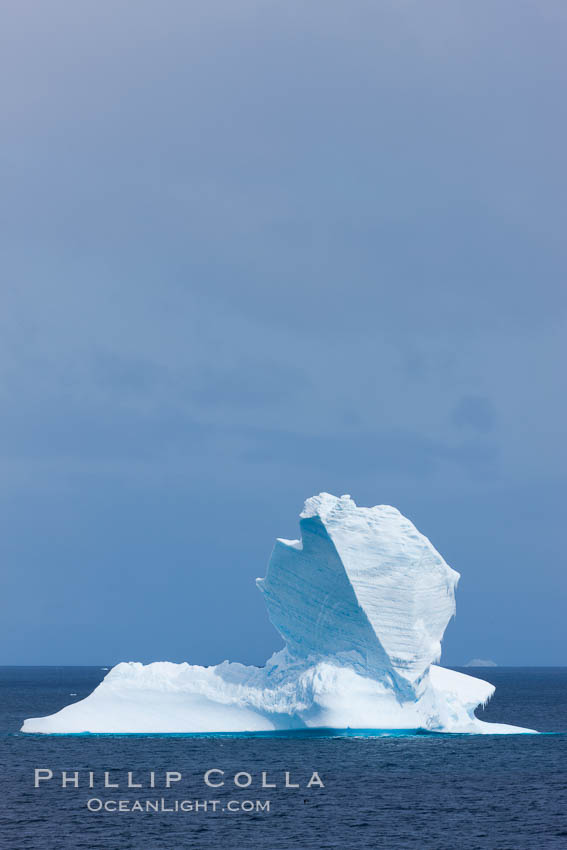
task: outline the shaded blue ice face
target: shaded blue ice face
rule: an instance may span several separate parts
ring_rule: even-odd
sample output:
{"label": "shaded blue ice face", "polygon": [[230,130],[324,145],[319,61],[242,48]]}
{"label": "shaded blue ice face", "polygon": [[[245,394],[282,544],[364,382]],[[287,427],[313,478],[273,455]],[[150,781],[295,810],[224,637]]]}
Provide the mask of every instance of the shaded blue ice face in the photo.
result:
{"label": "shaded blue ice face", "polygon": [[278,540],[272,553],[266,578],[256,582],[264,595],[270,618],[284,639],[291,654],[299,658],[329,659],[338,656],[342,662],[362,674],[370,674],[389,685],[396,681],[391,662],[360,605],[335,547],[319,517],[311,517],[301,521],[301,546]]}
{"label": "shaded blue ice face", "polygon": [[436,0],[423,9],[416,3],[264,3],[258,0],[153,4],[46,1],[39,6],[8,0],[3,7],[3,151],[1,171],[3,305],[0,314],[0,511],[5,583],[0,630],[5,662],[111,662],[126,658],[217,661],[229,654],[260,663],[277,644],[254,586],[286,517],[294,517],[308,492],[351,492],[359,504],[394,503],[424,531],[462,575],[458,617],[446,633],[445,662],[487,657],[502,663],[563,663],[565,582],[562,503],[565,478],[563,375],[566,259],[563,232],[565,185],[565,11],[563,3],[475,5]]}

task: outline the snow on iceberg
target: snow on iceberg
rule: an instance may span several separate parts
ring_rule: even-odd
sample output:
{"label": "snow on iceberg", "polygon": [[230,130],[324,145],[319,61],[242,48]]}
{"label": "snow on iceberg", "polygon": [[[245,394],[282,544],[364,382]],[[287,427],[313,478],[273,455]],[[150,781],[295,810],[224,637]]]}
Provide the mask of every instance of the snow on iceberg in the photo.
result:
{"label": "snow on iceberg", "polygon": [[267,603],[270,619],[287,644],[260,668],[226,661],[214,667],[159,662],[151,664],[121,663],[114,667],[90,696],[48,717],[26,719],[21,731],[32,733],[200,733],[268,731],[324,727],[375,730],[424,729],[439,732],[491,733],[531,732],[518,727],[482,722],[474,716],[475,708],[491,699],[495,687],[482,680],[434,665],[440,659],[442,634],[455,610],[454,594],[459,574],[450,568],[428,540],[393,506],[358,507],[348,495],[338,498],[324,492],[307,500],[300,517],[301,539],[276,541],[265,578],[256,580]]}

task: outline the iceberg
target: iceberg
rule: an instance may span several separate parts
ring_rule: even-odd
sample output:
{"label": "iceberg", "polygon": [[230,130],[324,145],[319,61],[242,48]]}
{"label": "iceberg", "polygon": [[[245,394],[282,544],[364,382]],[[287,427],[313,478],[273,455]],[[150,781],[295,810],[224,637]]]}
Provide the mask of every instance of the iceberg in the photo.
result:
{"label": "iceberg", "polygon": [[455,733],[517,733],[535,730],[478,720],[473,711],[488,701],[496,689],[489,682],[439,666],[443,633],[455,610],[455,591],[459,576],[408,519],[392,506],[358,507],[350,497],[322,493],[306,500],[300,519],[301,537],[296,540],[276,539],[266,576],[256,580],[266,602],[271,621],[286,643],[261,668],[227,661],[212,667],[164,662],[149,663],[123,662],[112,668],[92,694],[52,715],[24,720],[23,733],[182,733],[269,732],[318,728],[374,730],[420,730]]}

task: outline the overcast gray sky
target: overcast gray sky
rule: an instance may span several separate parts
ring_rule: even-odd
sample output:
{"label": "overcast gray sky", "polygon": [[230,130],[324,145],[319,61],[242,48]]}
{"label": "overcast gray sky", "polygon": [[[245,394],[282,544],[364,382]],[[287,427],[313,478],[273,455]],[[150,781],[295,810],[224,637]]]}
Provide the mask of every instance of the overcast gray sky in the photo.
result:
{"label": "overcast gray sky", "polygon": [[261,661],[280,644],[252,579],[264,573],[275,536],[294,537],[303,500],[316,492],[350,493],[360,505],[392,503],[413,520],[461,575],[456,618],[447,631],[443,661],[456,664],[481,656],[506,664],[565,664],[565,403],[566,5],[561,2],[482,2],[209,0],[196,2],[5,0],[0,19],[3,141],[1,155],[2,309],[0,315],[0,541],[3,582],[0,640],[2,663],[110,663],[120,660]]}

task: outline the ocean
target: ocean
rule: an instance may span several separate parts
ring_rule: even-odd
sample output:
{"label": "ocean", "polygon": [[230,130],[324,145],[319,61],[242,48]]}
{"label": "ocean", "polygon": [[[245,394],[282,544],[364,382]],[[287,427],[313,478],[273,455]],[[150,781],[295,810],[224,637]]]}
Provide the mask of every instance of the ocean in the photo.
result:
{"label": "ocean", "polygon": [[[18,731],[24,718],[48,714],[89,694],[107,672],[101,667],[0,667],[0,756],[1,784],[0,847],[4,850],[52,850],[90,848],[109,850],[175,850],[183,848],[210,850],[287,850],[368,848],[434,850],[540,850],[567,847],[567,668],[482,668],[465,670],[497,685],[495,698],[477,715],[483,719],[535,728],[544,735],[480,736],[397,733],[392,735],[357,731],[215,736],[101,735],[67,736],[22,735]],[[38,788],[34,787],[35,769],[43,770]],[[108,781],[119,788],[104,788],[104,772]],[[62,771],[67,771],[67,787],[62,787]]]}

